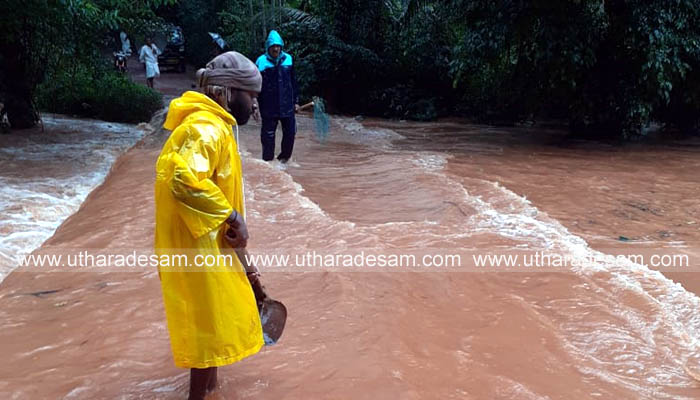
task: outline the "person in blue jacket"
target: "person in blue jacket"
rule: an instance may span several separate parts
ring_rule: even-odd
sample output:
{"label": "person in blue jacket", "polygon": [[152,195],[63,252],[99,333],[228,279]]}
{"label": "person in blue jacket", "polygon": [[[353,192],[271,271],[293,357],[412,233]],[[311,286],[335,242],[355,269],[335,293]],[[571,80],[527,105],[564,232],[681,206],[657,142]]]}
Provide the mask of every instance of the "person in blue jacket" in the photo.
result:
{"label": "person in blue jacket", "polygon": [[295,113],[298,109],[298,92],[292,56],[282,50],[284,46],[282,38],[277,31],[273,30],[269,33],[266,43],[266,52],[257,59],[256,64],[261,73],[263,79],[262,90],[258,98],[259,110],[255,110],[256,116],[262,117],[261,137],[263,161],[273,161],[275,150],[275,134],[278,122],[281,122],[283,135],[280,152],[277,159],[284,163],[291,159],[296,131]]}

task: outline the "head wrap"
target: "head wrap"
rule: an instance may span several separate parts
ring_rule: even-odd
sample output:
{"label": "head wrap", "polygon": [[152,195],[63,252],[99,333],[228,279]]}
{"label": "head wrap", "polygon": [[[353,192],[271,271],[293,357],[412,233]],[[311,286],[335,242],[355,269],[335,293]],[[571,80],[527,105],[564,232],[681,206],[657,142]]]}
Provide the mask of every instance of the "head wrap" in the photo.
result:
{"label": "head wrap", "polygon": [[200,87],[217,86],[255,92],[260,93],[262,84],[262,77],[256,65],[243,55],[237,52],[231,51],[217,56],[208,63],[205,68],[199,69],[196,74],[197,80]]}

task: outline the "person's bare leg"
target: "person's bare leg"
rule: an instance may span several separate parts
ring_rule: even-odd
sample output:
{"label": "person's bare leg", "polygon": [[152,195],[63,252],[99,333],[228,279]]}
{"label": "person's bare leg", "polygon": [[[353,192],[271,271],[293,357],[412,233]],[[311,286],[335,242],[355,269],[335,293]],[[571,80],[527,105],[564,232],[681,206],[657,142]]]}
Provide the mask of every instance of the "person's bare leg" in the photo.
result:
{"label": "person's bare leg", "polygon": [[214,367],[210,368],[211,371],[209,375],[209,381],[207,387],[207,391],[211,392],[217,388],[218,380],[218,369],[217,367]]}
{"label": "person's bare leg", "polygon": [[188,400],[204,400],[207,390],[208,384],[210,380],[212,368],[208,368],[202,369],[192,368],[190,376],[190,388]]}
{"label": "person's bare leg", "polygon": [[147,86],[152,89],[153,89],[154,85],[153,87],[153,79],[155,78],[147,78]]}

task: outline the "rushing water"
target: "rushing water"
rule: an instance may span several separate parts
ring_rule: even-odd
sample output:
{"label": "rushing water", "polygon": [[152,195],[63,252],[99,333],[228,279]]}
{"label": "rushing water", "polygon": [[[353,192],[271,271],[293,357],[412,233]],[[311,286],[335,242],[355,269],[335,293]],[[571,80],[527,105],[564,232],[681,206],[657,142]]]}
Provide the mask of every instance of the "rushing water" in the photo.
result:
{"label": "rushing water", "polygon": [[73,119],[57,116],[43,116],[43,129],[0,136],[0,213],[4,216],[0,222],[0,283],[15,266],[18,254],[27,254],[42,244],[68,216],[75,212],[91,191],[102,182],[119,154],[135,144],[145,134],[142,128],[132,125]]}
{"label": "rushing water", "polygon": [[[290,312],[287,330],[278,345],[238,365],[223,369],[221,388],[212,398],[497,399],[693,399],[700,393],[692,374],[699,362],[700,318],[698,297],[660,273],[632,263],[617,265],[601,263],[565,273],[367,272],[304,272],[264,274],[264,280],[274,295],[285,302]],[[433,249],[549,250],[580,257],[596,255],[623,234],[648,245],[694,247],[698,241],[697,177],[687,170],[698,167],[697,150],[676,147],[616,149],[599,144],[565,143],[558,132],[501,129],[453,123],[420,124],[335,118],[330,140],[321,145],[314,137],[311,119],[300,118],[294,160],[288,165],[262,162],[256,125],[241,129],[251,251],[299,251],[340,252],[358,249],[407,251]],[[62,290],[46,300],[21,295],[21,284],[50,289],[20,276],[7,288],[1,313],[8,325],[0,331],[0,344],[10,340],[12,369],[1,372],[0,391],[15,396],[82,398],[184,398],[187,374],[172,368],[155,274],[102,275],[98,278],[57,273],[51,284]],[[105,246],[140,246],[151,241],[152,207],[152,166],[158,153],[158,145],[131,152],[97,197],[91,197],[72,221],[52,239],[52,245],[99,247],[99,240],[82,239],[78,232],[102,233]],[[13,182],[25,182],[26,198],[36,197],[45,161],[54,162],[52,179],[62,182],[100,182],[72,164],[85,161],[80,150],[67,160],[45,155],[36,165],[28,155],[33,144],[28,140],[10,154],[22,154]],[[58,190],[47,190],[52,196],[35,208],[62,206]],[[12,339],[35,330],[38,319],[49,334],[36,333],[24,342]],[[49,304],[62,304],[61,318],[49,318],[57,309]],[[137,198],[125,211],[123,195]],[[89,224],[97,215],[103,218],[99,228]],[[97,139],[82,149],[105,146]],[[659,189],[671,178],[676,185]],[[32,230],[35,222],[23,222]]]}
{"label": "rushing water", "polygon": [[[603,163],[594,177],[614,179],[615,170],[633,167],[635,162],[654,161],[665,152],[677,159],[664,167],[676,171],[698,165],[697,153],[665,148],[657,152],[642,151],[649,160],[637,157],[599,145],[606,156],[602,158],[585,148],[568,149],[555,143],[563,138],[555,132],[540,133],[453,124],[418,124],[369,121],[366,127],[351,119],[340,119],[334,139],[324,146],[302,137],[303,149],[298,163],[276,179],[259,177],[252,186],[255,196],[273,189],[277,194],[263,196],[274,204],[259,203],[260,215],[273,224],[257,231],[285,233],[275,238],[265,238],[267,248],[301,246],[336,250],[352,247],[404,249],[495,248],[550,250],[580,258],[600,255],[589,243],[503,184],[507,179],[484,180],[484,175],[496,175],[503,169],[511,172],[510,180],[543,179],[565,183],[591,162]],[[630,262],[623,265],[601,263],[576,269],[573,274],[489,274],[477,278],[468,273],[451,277],[465,293],[478,282],[491,288],[485,300],[501,304],[498,314],[524,313],[522,345],[541,350],[531,365],[545,376],[562,361],[546,360],[547,347],[553,346],[566,354],[567,367],[576,369],[591,388],[587,396],[607,398],[617,391],[641,398],[682,398],[677,389],[697,385],[688,371],[699,355],[700,321],[698,297],[656,271]],[[595,203],[557,200],[564,188],[536,183],[533,191],[556,198],[543,203],[554,212],[574,210],[582,214]],[[677,186],[676,191],[645,197],[666,207],[681,192],[680,197],[697,194],[697,180],[690,173],[669,176]],[[545,398],[547,391],[519,379],[498,377],[500,389],[516,398]],[[450,286],[437,277],[436,289],[419,288],[428,304]],[[450,350],[473,360],[480,357],[464,349],[468,340],[480,341],[467,334]],[[445,318],[435,323],[437,330],[459,325],[445,309]],[[413,354],[409,352],[398,370],[400,375],[407,375]],[[654,178],[644,174],[627,174],[642,186]],[[515,357],[503,353],[505,362],[483,359],[484,365],[512,363]],[[693,219],[700,211],[697,200],[684,210]],[[634,182],[622,181],[630,197],[638,196]],[[697,243],[697,232],[687,232],[680,238]],[[460,370],[460,364],[444,360],[443,368]],[[395,312],[416,306],[397,301]],[[536,341],[532,334],[544,329],[548,332]],[[251,160],[257,166],[276,172],[260,161]],[[639,228],[625,227],[625,234],[634,234]],[[505,347],[518,339],[503,337]],[[666,223],[677,216],[669,212]],[[528,190],[526,182],[515,185]],[[287,191],[295,196],[278,196]]]}

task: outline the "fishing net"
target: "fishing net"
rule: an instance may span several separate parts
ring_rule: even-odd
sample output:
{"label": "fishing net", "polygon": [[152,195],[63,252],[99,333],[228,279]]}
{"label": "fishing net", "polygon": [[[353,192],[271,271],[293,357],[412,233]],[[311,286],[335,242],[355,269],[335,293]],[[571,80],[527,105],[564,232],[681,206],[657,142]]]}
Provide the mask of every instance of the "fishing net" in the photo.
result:
{"label": "fishing net", "polygon": [[314,130],[316,135],[319,142],[323,143],[327,140],[330,130],[329,122],[329,117],[325,110],[325,105],[323,99],[319,97],[313,97],[313,108]]}

